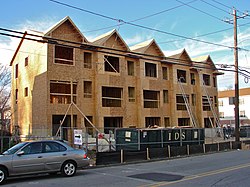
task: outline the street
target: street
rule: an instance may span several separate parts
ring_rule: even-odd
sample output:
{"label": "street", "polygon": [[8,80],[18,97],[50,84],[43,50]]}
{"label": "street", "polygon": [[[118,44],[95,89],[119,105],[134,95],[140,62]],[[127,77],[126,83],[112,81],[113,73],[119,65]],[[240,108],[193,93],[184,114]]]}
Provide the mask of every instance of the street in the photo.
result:
{"label": "street", "polygon": [[130,186],[138,186],[142,187],[157,186],[172,186],[176,187],[181,186],[189,187],[198,186],[242,186],[240,187],[249,186],[250,180],[249,176],[250,174],[250,150],[238,150],[234,151],[218,153],[175,159],[124,165],[119,166],[99,167],[83,170],[79,170],[76,175],[76,176],[68,178],[61,177],[61,175],[51,175],[29,176],[9,179],[4,186],[19,187],[44,187],[57,186],[64,187],[69,186],[74,187],[83,186],[94,187],[99,186],[103,187],[108,186],[117,186],[121,187]]}

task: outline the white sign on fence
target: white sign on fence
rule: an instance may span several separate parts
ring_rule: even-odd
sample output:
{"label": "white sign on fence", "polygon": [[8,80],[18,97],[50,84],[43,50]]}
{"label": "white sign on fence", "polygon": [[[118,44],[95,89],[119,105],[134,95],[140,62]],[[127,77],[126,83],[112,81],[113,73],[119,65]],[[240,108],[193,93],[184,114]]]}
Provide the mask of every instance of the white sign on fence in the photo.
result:
{"label": "white sign on fence", "polygon": [[77,145],[82,145],[83,141],[82,143],[82,130],[79,130],[75,129],[74,132],[74,144]]}

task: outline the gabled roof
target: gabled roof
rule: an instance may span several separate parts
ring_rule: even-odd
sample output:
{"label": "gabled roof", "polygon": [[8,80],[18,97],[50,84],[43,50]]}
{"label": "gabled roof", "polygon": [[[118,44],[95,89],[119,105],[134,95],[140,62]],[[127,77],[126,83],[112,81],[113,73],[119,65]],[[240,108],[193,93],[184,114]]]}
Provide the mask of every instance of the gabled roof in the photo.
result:
{"label": "gabled roof", "polygon": [[184,56],[185,55],[191,62],[191,59],[185,48],[183,49],[181,49],[180,52],[179,52],[175,54],[170,55],[172,56],[166,56],[169,58],[182,59],[180,58]]}
{"label": "gabled roof", "polygon": [[162,57],[165,56],[161,49],[158,45],[154,39],[151,39],[143,42],[130,47],[131,51],[133,51],[139,53],[145,54],[148,49],[153,46],[155,46],[157,51]]}
{"label": "gabled roof", "polygon": [[87,43],[88,43],[88,41],[81,32],[71,19],[69,16],[67,16],[55,24],[47,30],[44,32],[44,36],[49,36],[49,34],[50,34],[58,28],[63,24],[68,21],[73,27],[79,35],[82,39],[83,37],[83,41]]}
{"label": "gabled roof", "polygon": [[205,56],[201,56],[193,58],[192,59],[193,61],[200,62],[206,62],[210,61],[211,63],[212,60],[210,56],[211,55],[203,55]]}
{"label": "gabled roof", "polygon": [[105,41],[106,42],[113,36],[117,37],[116,38],[116,40],[120,40],[121,44],[125,47],[127,51],[130,51],[129,47],[127,45],[116,29],[114,29],[110,31],[99,36],[92,40],[92,43],[95,45],[100,45],[98,46],[102,45],[101,46],[105,45]]}
{"label": "gabled roof", "polygon": [[204,55],[206,56],[201,56],[193,58],[192,57],[192,61],[194,61],[194,63],[198,63],[201,62],[206,63],[210,65],[215,68],[214,62],[212,60],[210,56],[211,55]]}
{"label": "gabled roof", "polygon": [[193,58],[192,59],[192,60],[194,64],[203,63],[209,65],[213,68],[214,68],[214,70],[213,74],[216,75],[221,75],[225,74],[223,72],[219,72],[216,67],[213,61],[210,56],[211,55],[204,55],[206,56],[201,56]]}

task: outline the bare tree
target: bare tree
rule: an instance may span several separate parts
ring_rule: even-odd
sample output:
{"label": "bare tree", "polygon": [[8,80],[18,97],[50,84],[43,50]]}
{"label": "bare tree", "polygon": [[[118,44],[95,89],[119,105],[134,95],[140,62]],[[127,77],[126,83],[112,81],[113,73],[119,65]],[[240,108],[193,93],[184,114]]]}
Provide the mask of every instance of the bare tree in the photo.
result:
{"label": "bare tree", "polygon": [[11,92],[10,89],[11,77],[11,73],[8,67],[1,64],[0,65],[0,105],[1,123],[1,129],[3,129],[4,128],[6,124],[5,125],[6,120],[4,118],[4,113],[8,110],[10,109],[10,96]]}

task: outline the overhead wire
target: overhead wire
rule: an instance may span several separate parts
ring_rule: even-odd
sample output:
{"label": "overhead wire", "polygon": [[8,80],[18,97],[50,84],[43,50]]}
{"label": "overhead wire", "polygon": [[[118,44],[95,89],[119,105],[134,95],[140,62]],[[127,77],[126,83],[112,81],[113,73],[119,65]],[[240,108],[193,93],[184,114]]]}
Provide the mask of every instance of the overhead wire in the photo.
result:
{"label": "overhead wire", "polygon": [[[192,38],[196,38],[206,36],[215,34],[226,31],[234,29],[232,28],[234,27],[230,28],[229,28],[216,31],[212,32],[199,35],[198,35]],[[174,42],[179,41],[186,40],[184,39],[180,39],[176,40],[171,40],[163,42],[158,42],[158,44],[162,44]],[[250,24],[250,22],[247,23],[238,25],[237,27],[240,27],[245,26]]]}
{"label": "overhead wire", "polygon": [[[48,43],[43,39],[47,39],[49,42],[50,43],[57,43],[58,41],[61,42],[69,43],[71,44],[80,46],[83,45],[83,43],[82,43],[66,40],[56,38],[48,37],[40,35],[33,34],[27,33],[28,36],[32,36],[34,38],[29,38],[25,37],[25,39],[39,42],[44,43]],[[85,45],[91,47],[97,47],[103,49],[112,50],[118,52],[124,52],[124,50],[114,49],[116,48],[110,48],[102,46],[96,46],[88,44],[84,44]],[[17,31],[9,29],[1,28],[0,26],[0,30],[8,32],[13,32],[11,33],[19,34],[23,35],[24,33],[25,32]],[[12,35],[13,34],[1,33],[0,31],[0,35],[10,36],[11,37],[22,38],[22,36]],[[160,58],[165,58],[165,56],[163,57],[156,56],[154,55],[144,54],[144,56]],[[133,53],[135,55],[142,55],[139,53],[128,51],[129,53]],[[38,38],[43,38],[41,39],[35,39],[35,37]]]}
{"label": "overhead wire", "polygon": [[[222,68],[211,67],[211,65],[204,62],[199,62],[191,60],[187,60],[176,58],[170,57],[166,57],[162,60],[158,60],[141,56],[139,58],[146,60],[156,61],[158,62],[170,64],[180,65],[184,66],[197,68],[201,69],[205,69],[227,71],[235,72],[235,70],[230,70],[223,68]],[[117,53],[108,51],[101,51],[100,49],[96,49],[98,48],[113,50],[116,50],[112,48],[108,48],[97,46],[99,47],[95,48],[95,46],[87,46],[87,48],[84,48],[80,46],[76,46],[64,44],[58,44],[58,45],[66,47],[77,48],[92,51],[97,51],[101,53],[109,54],[113,55],[117,55],[127,57],[131,57],[126,54]],[[250,72],[244,69],[239,68],[239,74],[245,77],[247,80],[250,79],[250,75],[245,74]],[[44,44],[45,43],[51,44],[51,41],[41,40],[33,38],[29,38],[25,37],[24,39],[34,41],[39,42]],[[12,35],[13,34],[0,33],[0,35],[4,35],[6,36],[13,37],[22,38],[22,36]],[[134,54],[132,53],[143,55],[150,57],[154,57],[151,55],[141,54],[140,53],[130,52],[130,53]],[[58,39],[52,38],[52,44],[55,44],[56,40],[62,41]],[[188,64],[183,62],[193,62],[192,64]],[[18,31],[17,31],[18,34],[23,33]],[[33,36],[35,35],[33,34],[29,34]],[[44,37],[42,36],[36,36],[39,37]],[[156,57],[160,58],[157,56],[153,56]],[[73,42],[74,44],[77,42]],[[217,65],[219,64],[215,64],[213,65]],[[66,40],[61,40],[63,41],[65,41]],[[71,41],[66,41],[69,42]]]}
{"label": "overhead wire", "polygon": [[217,17],[202,10],[194,7],[179,0],[176,0],[176,1],[189,7],[202,13],[209,16],[214,18],[220,21],[225,22],[223,20]]}
{"label": "overhead wire", "polygon": [[[195,39],[193,39],[193,38],[180,35],[164,31],[157,29],[156,29],[141,25],[130,22],[125,21],[120,19],[114,18],[97,13],[90,11],[77,7],[64,3],[58,2],[60,1],[52,0],[48,0],[50,1],[62,5],[75,9],[92,14],[98,16],[100,16],[104,18],[114,20],[112,21],[117,21],[121,23],[123,23],[137,27],[145,29],[152,31],[158,32],[160,33],[169,35],[185,39],[191,40],[208,44],[223,47],[232,49],[235,47],[231,46],[227,46],[222,44],[219,44],[211,42]],[[242,50],[244,50],[243,48]]]}
{"label": "overhead wire", "polygon": [[[134,22],[144,19],[158,15],[169,11],[174,10],[183,6],[184,6],[186,5],[182,4],[177,6],[161,11],[156,13],[154,13],[150,15],[139,18],[129,21],[130,22]],[[185,4],[190,4],[199,0],[193,0],[188,2]]]}
{"label": "overhead wire", "polygon": [[[177,5],[179,6],[175,6],[171,8],[160,11],[146,16],[139,18],[129,21],[130,22],[135,22],[145,19],[161,14],[169,11],[174,10],[183,6],[185,5]],[[97,31],[104,30],[112,28],[126,24],[124,23],[120,23],[115,25],[110,26],[97,29],[86,31],[84,33],[96,32]],[[190,4],[196,1],[199,1],[197,0],[193,0],[189,2],[186,3],[189,4]],[[55,2],[57,1],[53,1],[51,2]]]}
{"label": "overhead wire", "polygon": [[227,11],[212,4],[207,2],[208,1],[202,0],[200,0],[200,1],[213,7],[224,12],[229,14],[228,11]]}
{"label": "overhead wire", "polygon": [[[188,62],[190,63],[190,61],[182,59],[170,57],[154,56],[156,55],[143,54],[131,51],[127,51],[111,48],[100,46],[95,46],[87,44],[80,43],[54,38],[50,38],[36,35],[27,33],[27,35],[31,35],[33,38],[26,37],[23,39],[27,40],[34,41],[41,43],[55,44],[66,47],[77,48],[86,50],[99,52],[107,54],[122,56],[127,57],[133,57],[142,59],[147,60],[155,61],[159,62],[160,61],[163,63],[174,64],[186,66],[190,66],[192,65],[185,63],[184,65],[184,62]],[[11,34],[3,33],[0,32],[0,35],[3,35],[11,37],[22,38],[22,36],[15,35]],[[208,64],[204,62],[196,62],[197,63],[204,64],[201,66],[199,66],[195,65],[191,67],[203,68],[207,69],[207,68],[203,66],[209,65]],[[75,44],[73,45],[63,44],[57,43],[57,41],[62,41],[60,42]],[[129,54],[124,54],[118,53],[116,52],[126,52]],[[33,36],[40,37],[44,38],[42,39],[37,39]],[[16,33],[20,34],[23,32],[17,31],[16,32]],[[99,49],[105,50],[107,51],[102,51]],[[158,59],[151,59],[153,58],[158,58]],[[163,60],[159,60],[160,57]],[[216,67],[212,69],[216,70]],[[192,61],[191,62],[195,62],[195,61],[190,60]],[[10,30],[8,29],[3,29],[6,30]],[[110,52],[110,51],[114,51],[115,52]],[[2,29],[1,27],[0,30]],[[78,44],[77,46],[75,45]],[[137,55],[139,56],[134,56]]]}
{"label": "overhead wire", "polygon": [[[210,0],[218,4],[220,4],[220,5],[230,9],[234,8],[227,5],[216,0]],[[239,10],[235,10],[237,11],[244,14],[245,13]],[[249,18],[249,15],[248,16]]]}

